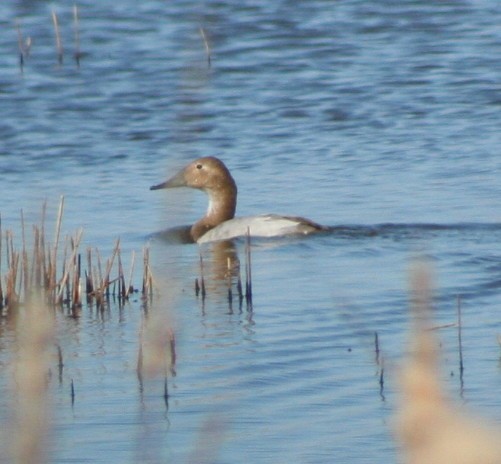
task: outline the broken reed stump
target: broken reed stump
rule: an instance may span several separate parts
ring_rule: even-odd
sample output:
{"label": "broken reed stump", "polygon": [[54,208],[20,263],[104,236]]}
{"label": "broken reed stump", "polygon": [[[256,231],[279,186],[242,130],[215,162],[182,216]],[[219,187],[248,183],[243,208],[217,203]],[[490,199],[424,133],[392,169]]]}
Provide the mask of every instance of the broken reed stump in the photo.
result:
{"label": "broken reed stump", "polygon": [[[103,268],[98,250],[89,248],[86,253],[86,259],[82,260],[80,245],[83,233],[82,228],[71,236],[67,236],[61,244],[61,233],[64,208],[64,197],[61,197],[55,228],[54,237],[52,243],[46,236],[46,203],[42,207],[41,223],[32,227],[32,241],[28,244],[24,215],[21,210],[21,247],[16,244],[14,233],[9,230],[3,231],[0,217],[0,312],[11,313],[20,305],[24,305],[34,298],[42,299],[48,306],[66,306],[72,309],[82,307],[82,298],[86,297],[87,304],[95,303],[100,309],[109,302],[110,297],[117,296],[120,304],[126,301],[130,295],[137,292],[132,285],[134,258],[134,252],[126,285],[125,271],[121,255],[120,240],[116,241],[111,257],[107,259]],[[153,279],[149,259],[149,251],[146,247],[143,251],[144,259],[143,298],[150,299],[153,295]],[[87,263],[87,269],[82,269]]]}

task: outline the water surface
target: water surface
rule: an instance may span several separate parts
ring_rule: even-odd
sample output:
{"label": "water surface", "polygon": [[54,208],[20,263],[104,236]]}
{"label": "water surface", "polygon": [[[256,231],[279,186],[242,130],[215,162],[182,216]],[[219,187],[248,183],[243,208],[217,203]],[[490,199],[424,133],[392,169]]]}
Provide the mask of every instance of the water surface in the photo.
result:
{"label": "water surface", "polygon": [[[213,462],[234,462],[245,455],[248,462],[397,462],[391,422],[397,402],[394,369],[404,351],[408,314],[408,267],[415,255],[427,255],[435,268],[437,324],[454,322],[458,295],[463,305],[465,371],[462,386],[459,380],[455,329],[441,329],[444,382],[454,398],[498,422],[501,417],[501,405],[493,387],[499,384],[498,310],[500,303],[500,101],[500,10],[496,1],[404,2],[325,1],[295,2],[151,2],[79,2],[82,61],[78,69],[73,61],[72,4],[9,0],[0,6],[0,170],[2,174],[1,226],[18,232],[21,207],[28,225],[39,220],[42,201],[48,199],[50,221],[55,217],[60,195],[65,195],[64,231],[84,230],[84,244],[108,253],[119,236],[127,264],[131,251],[150,245],[159,294],[149,310],[167,317],[177,336],[176,376],[168,377],[169,397],[165,403],[163,376],[138,385],[136,363],[143,309],[140,299],[102,313],[84,307],[80,318],[58,317],[57,334],[66,358],[62,381],[53,376],[49,388],[54,406],[50,462],[199,462],[205,436],[217,445]],[[230,307],[224,257],[214,247],[180,246],[154,238],[157,231],[193,222],[206,209],[206,200],[200,192],[147,190],[195,158],[208,155],[222,157],[239,185],[238,214],[279,213],[305,216],[334,228],[333,232],[303,239],[255,240],[252,245],[253,305],[239,304],[233,275],[234,299]],[[65,54],[63,64],[58,66],[50,17],[52,6],[58,11]],[[14,20],[32,40],[31,54],[20,71]],[[0,333],[0,365],[6,367],[12,358],[12,335],[5,320]],[[373,341],[377,330],[388,369],[381,391]],[[194,279],[200,277],[199,256],[203,253],[207,298],[195,297]],[[244,277],[245,242],[237,239],[234,251]],[[9,397],[1,394],[0,418],[8,421]],[[211,45],[211,67],[198,29],[203,28]],[[71,406],[70,379],[76,387],[76,402]],[[10,376],[1,377],[2,393],[9,387]]]}

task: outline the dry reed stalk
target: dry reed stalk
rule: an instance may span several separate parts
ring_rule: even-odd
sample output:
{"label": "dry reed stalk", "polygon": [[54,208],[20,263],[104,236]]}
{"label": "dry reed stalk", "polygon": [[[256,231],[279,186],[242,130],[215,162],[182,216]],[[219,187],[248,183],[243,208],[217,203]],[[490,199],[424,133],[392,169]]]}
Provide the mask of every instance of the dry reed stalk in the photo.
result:
{"label": "dry reed stalk", "polygon": [[464,367],[462,347],[462,315],[461,300],[458,296],[457,301],[457,316],[458,338],[459,361],[460,378],[462,382],[463,377]]}
{"label": "dry reed stalk", "polygon": [[104,281],[102,267],[102,263],[101,256],[99,250],[96,248],[94,249],[97,263],[97,267],[95,268],[94,277],[94,283],[95,289],[94,294],[96,294],[101,295],[101,294],[100,290],[102,286]]}
{"label": "dry reed stalk", "polygon": [[19,58],[19,64],[21,72],[21,74],[24,70],[25,55],[24,44],[21,28],[20,24],[17,20],[16,22],[16,26],[18,42]]}
{"label": "dry reed stalk", "polygon": [[134,268],[135,264],[135,252],[133,249],[131,256],[131,264],[127,286],[125,294],[125,298],[128,298],[130,293],[133,291],[133,284],[132,284]]}
{"label": "dry reed stalk", "polygon": [[71,401],[72,407],[74,406],[75,400],[75,392],[74,381],[75,380],[71,379],[71,389],[70,387]]}
{"label": "dry reed stalk", "polygon": [[28,36],[25,40],[23,36],[20,23],[17,19],[15,23],[17,34],[18,43],[19,59],[19,63],[21,74],[24,70],[24,64],[30,53],[31,45],[31,37]]}
{"label": "dry reed stalk", "polygon": [[18,307],[17,306],[19,302],[19,293],[16,291],[19,266],[19,253],[14,250],[13,235],[10,231],[6,231],[5,239],[6,243],[6,249],[7,271],[5,278],[5,304],[10,312],[11,311]]}
{"label": "dry reed stalk", "polygon": [[67,298],[73,309],[81,306],[81,256],[79,252],[79,247],[80,239],[83,231],[82,229],[79,237],[77,237],[78,241],[71,239],[71,244],[73,255],[71,260],[72,272],[72,278],[67,280],[68,288],[68,296]]}
{"label": "dry reed stalk", "polygon": [[21,69],[24,63],[24,48],[23,37],[20,23],[16,19],[15,23],[17,35],[18,43],[18,49],[20,57],[20,61]]}
{"label": "dry reed stalk", "polygon": [[121,240],[117,239],[115,246],[112,252],[112,256],[107,261],[105,278],[103,282],[100,290],[103,292],[103,291],[107,291],[109,297],[109,286],[111,282],[110,276],[114,261],[120,249],[120,241]]}
{"label": "dry reed stalk", "polygon": [[14,377],[12,389],[15,400],[11,403],[16,405],[13,413],[14,417],[13,422],[9,430],[12,435],[11,441],[12,462],[22,464],[39,464],[47,461],[47,441],[50,419],[50,409],[47,388],[47,377],[50,366],[54,332],[54,324],[51,313],[43,303],[37,303],[33,300],[28,307],[21,311],[16,321],[18,349],[14,367]]}
{"label": "dry reed stalk", "polygon": [[74,33],[74,37],[75,47],[74,58],[78,68],[80,66],[81,53],[80,48],[80,40],[79,19],[78,6],[74,3],[73,10],[73,15]]}
{"label": "dry reed stalk", "polygon": [[[57,273],[57,255],[60,237],[61,231],[62,218],[64,209],[64,196],[61,196],[60,201],[56,223],[55,230],[55,235],[54,242],[52,250],[52,256],[49,263],[49,274],[48,278],[49,284],[49,289],[56,289]],[[50,249],[49,250],[49,256],[51,256]]]}
{"label": "dry reed stalk", "polygon": [[[62,261],[62,273],[63,277],[59,283],[59,291],[54,290],[50,296],[53,304],[63,305],[62,304],[64,300],[68,303],[70,296],[70,290],[69,286],[70,279],[66,277],[70,271],[70,266],[68,262],[68,252],[69,242],[68,237],[66,237]],[[60,298],[54,298],[54,294],[57,295],[61,292]],[[66,291],[66,295],[64,298],[63,295],[64,291]]]}
{"label": "dry reed stalk", "polygon": [[118,294],[119,300],[125,300],[125,296],[126,292],[125,287],[125,280],[123,267],[121,257],[121,253],[119,249],[118,251]]}
{"label": "dry reed stalk", "polygon": [[211,51],[210,47],[205,31],[201,26],[199,29],[199,31],[201,36],[204,43],[207,59],[208,66],[210,69],[211,65]]}
{"label": "dry reed stalk", "polygon": [[48,264],[47,260],[49,259],[50,253],[48,253],[46,249],[45,236],[45,225],[47,205],[47,201],[44,201],[42,208],[41,222],[40,233],[40,245],[39,243],[40,255],[41,268],[40,270],[43,277],[43,282],[42,284],[44,288],[48,288],[50,283],[50,279],[48,275]]}
{"label": "dry reed stalk", "polygon": [[63,48],[60,34],[59,23],[58,19],[57,14],[54,9],[53,11],[52,9],[52,19],[55,33],[56,49],[57,53],[58,63],[60,66],[63,62]]}
{"label": "dry reed stalk", "polygon": [[64,365],[62,349],[60,345],[58,344],[56,344],[57,353],[58,357],[58,373],[59,383],[62,384],[62,378]]}
{"label": "dry reed stalk", "polygon": [[149,252],[149,247],[144,247],[143,250],[143,279],[142,292],[143,298],[147,299],[151,299],[153,296],[153,276],[150,265],[149,260],[150,257]]}
{"label": "dry reed stalk", "polygon": [[93,294],[96,298],[96,303],[98,307],[102,307],[103,301],[103,295],[101,291],[100,291],[103,284],[102,270],[101,259],[100,254],[98,249],[96,249],[97,264],[97,268],[94,273],[94,287],[95,289]]}
{"label": "dry reed stalk", "polygon": [[[98,290],[99,282],[101,281],[99,278],[99,270],[100,264],[96,265],[98,266],[95,265],[91,272],[91,279],[93,283],[93,288],[94,288],[93,292],[88,294],[88,296],[91,300],[94,299],[96,304],[98,308],[100,308],[102,304],[102,296],[100,292]],[[96,252],[97,256],[99,261],[99,256],[97,251]]]}
{"label": "dry reed stalk", "polygon": [[237,291],[239,300],[239,304],[240,308],[241,309],[244,297],[243,292],[242,282],[240,273],[239,271],[237,282]]}
{"label": "dry reed stalk", "polygon": [[119,271],[118,269],[119,275],[118,274],[119,284],[119,296],[123,299],[125,299],[125,291],[126,293],[125,286],[125,279],[123,267],[121,259],[121,255],[119,253]]}
{"label": "dry reed stalk", "polygon": [[144,319],[143,321],[140,329],[139,336],[139,343],[137,360],[136,369],[137,376],[140,383],[142,386],[143,378],[143,373],[144,357],[143,353],[144,331]]}
{"label": "dry reed stalk", "polygon": [[40,256],[39,243],[40,239],[39,234],[39,229],[35,226],[33,226],[33,246],[31,262],[30,283],[32,290],[36,290],[40,289],[41,285],[41,276],[40,271],[41,267],[40,262]]}
{"label": "dry reed stalk", "polygon": [[480,420],[470,417],[451,401],[444,392],[439,380],[438,363],[438,345],[434,331],[430,330],[431,310],[431,279],[429,269],[422,265],[413,271],[411,285],[413,296],[413,306],[412,310],[413,322],[410,340],[411,350],[401,372],[401,400],[397,418],[397,436],[401,444],[403,462],[407,464],[442,464],[446,463],[463,464],[493,464],[501,462],[501,430]]}
{"label": "dry reed stalk", "polygon": [[147,279],[147,274],[149,266],[149,250],[147,247],[143,248],[143,274],[142,291],[143,297],[147,292],[147,284],[148,286]]}
{"label": "dry reed stalk", "polygon": [[28,264],[28,259],[26,245],[25,227],[23,210],[21,209],[21,225],[22,247],[21,257],[22,263],[21,282],[24,284],[23,287],[25,299],[28,294],[29,281]]}
{"label": "dry reed stalk", "polygon": [[206,295],[206,291],[204,273],[204,267],[203,258],[200,250],[199,252],[199,256],[200,276],[200,289],[202,300],[205,300]]}
{"label": "dry reed stalk", "polygon": [[252,268],[251,261],[251,244],[250,229],[247,230],[245,251],[246,261],[245,265],[246,273],[245,297],[248,309],[252,309],[252,273],[251,266]]}
{"label": "dry reed stalk", "polygon": [[379,336],[377,330],[374,334],[375,353],[375,360],[377,365],[381,364],[380,363],[380,355]]}
{"label": "dry reed stalk", "polygon": [[232,281],[232,269],[231,258],[227,256],[227,276],[228,296],[228,300],[229,312],[232,313],[233,311],[233,302]]}
{"label": "dry reed stalk", "polygon": [[86,293],[88,297],[89,299],[94,291],[94,288],[92,274],[92,250],[89,246],[89,248],[87,248],[87,260],[86,281]]}
{"label": "dry reed stalk", "polygon": [[[55,287],[58,289],[54,297],[53,303],[60,305],[63,301],[63,293],[69,280],[70,280],[70,275],[78,274],[78,270],[76,268],[76,264],[77,262],[76,257],[78,253],[78,249],[83,233],[83,229],[80,229],[77,233],[75,240],[72,245],[72,251],[70,257],[64,261],[64,270],[63,275]],[[71,289],[70,292],[71,295]]]}
{"label": "dry reed stalk", "polygon": [[82,295],[81,280],[81,256],[79,253],[77,256],[76,272],[77,271],[74,275],[73,281],[72,286],[73,284],[72,294],[71,299],[72,297],[72,307],[82,307],[81,293]]}

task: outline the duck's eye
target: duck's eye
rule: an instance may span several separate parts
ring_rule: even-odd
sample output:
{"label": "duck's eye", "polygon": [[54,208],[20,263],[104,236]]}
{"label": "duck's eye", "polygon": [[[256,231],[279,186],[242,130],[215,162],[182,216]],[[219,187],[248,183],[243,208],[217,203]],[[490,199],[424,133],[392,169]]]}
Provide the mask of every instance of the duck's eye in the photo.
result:
{"label": "duck's eye", "polygon": [[202,164],[197,164],[196,167],[198,169],[202,169],[203,165],[202,167]]}

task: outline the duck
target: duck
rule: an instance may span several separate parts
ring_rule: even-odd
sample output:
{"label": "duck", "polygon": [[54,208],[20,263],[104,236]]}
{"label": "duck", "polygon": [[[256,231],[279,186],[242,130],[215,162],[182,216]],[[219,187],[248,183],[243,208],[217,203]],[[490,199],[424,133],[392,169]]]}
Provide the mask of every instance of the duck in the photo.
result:
{"label": "duck", "polygon": [[176,174],[164,182],[151,186],[150,190],[166,189],[183,187],[187,187],[204,191],[208,196],[209,202],[206,214],[189,228],[189,234],[192,242],[201,244],[202,243],[233,239],[239,237],[249,235],[253,237],[276,237],[290,235],[306,235],[327,230],[328,228],[306,218],[294,216],[284,216],[276,214],[264,214],[253,216],[235,217],[238,189],[235,181],[226,165],[219,158],[212,156],[206,156],[195,160],[182,169]]}

